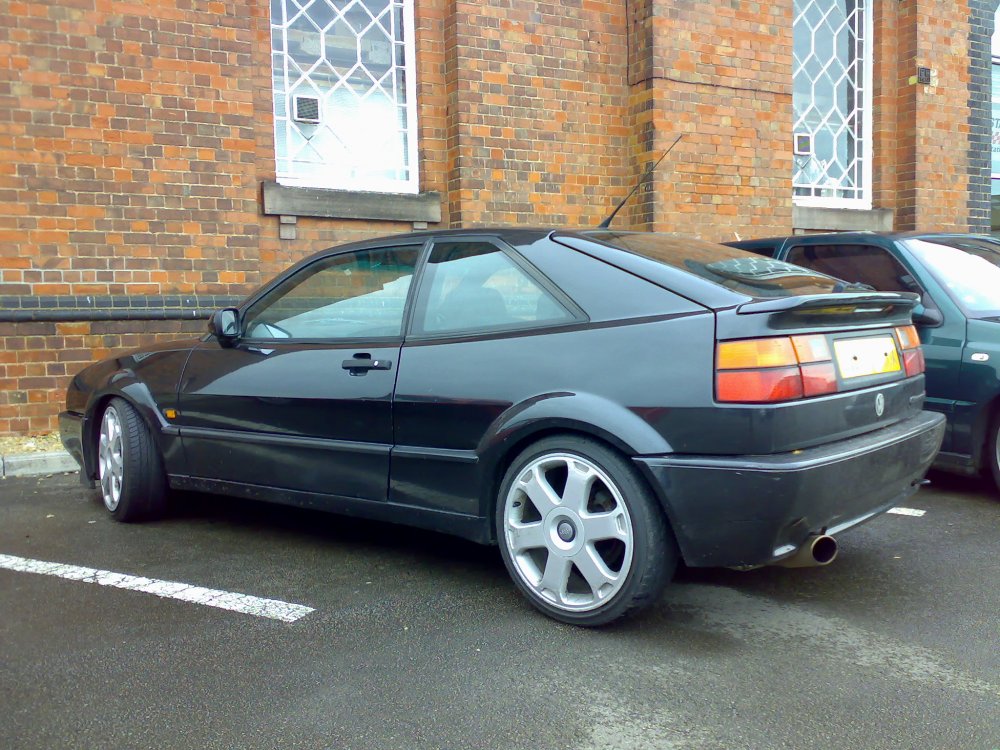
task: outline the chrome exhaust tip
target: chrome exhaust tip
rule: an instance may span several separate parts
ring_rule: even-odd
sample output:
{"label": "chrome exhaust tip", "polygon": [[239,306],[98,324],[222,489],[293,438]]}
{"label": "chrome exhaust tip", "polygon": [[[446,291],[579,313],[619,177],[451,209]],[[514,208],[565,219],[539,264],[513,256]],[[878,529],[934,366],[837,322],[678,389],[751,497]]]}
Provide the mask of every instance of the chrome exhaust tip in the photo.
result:
{"label": "chrome exhaust tip", "polygon": [[786,568],[818,567],[828,565],[836,559],[838,552],[838,542],[830,535],[814,535],[809,537],[805,541],[793,555],[774,564]]}

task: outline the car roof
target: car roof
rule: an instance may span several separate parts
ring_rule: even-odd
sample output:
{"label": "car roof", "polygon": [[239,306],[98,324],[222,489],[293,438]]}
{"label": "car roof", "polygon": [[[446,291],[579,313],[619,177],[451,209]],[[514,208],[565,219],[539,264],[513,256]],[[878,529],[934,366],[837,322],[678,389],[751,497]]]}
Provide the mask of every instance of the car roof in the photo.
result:
{"label": "car roof", "polygon": [[380,235],[356,241],[334,244],[307,255],[291,266],[286,267],[283,272],[302,267],[330,254],[383,246],[389,242],[403,244],[421,243],[436,237],[462,237],[487,236],[498,237],[512,245],[534,242],[553,233],[554,228],[472,227],[474,228],[425,230],[404,233]]}
{"label": "car roof", "polygon": [[876,232],[870,231],[856,231],[813,233],[801,235],[787,235],[762,238],[757,238],[725,243],[741,247],[760,246],[782,243],[792,239],[801,241],[834,240],[838,242],[863,241],[867,239],[879,238],[891,241],[910,239],[921,239],[932,240],[936,238],[977,238],[1000,242],[1000,238],[987,234],[979,233],[911,231]]}

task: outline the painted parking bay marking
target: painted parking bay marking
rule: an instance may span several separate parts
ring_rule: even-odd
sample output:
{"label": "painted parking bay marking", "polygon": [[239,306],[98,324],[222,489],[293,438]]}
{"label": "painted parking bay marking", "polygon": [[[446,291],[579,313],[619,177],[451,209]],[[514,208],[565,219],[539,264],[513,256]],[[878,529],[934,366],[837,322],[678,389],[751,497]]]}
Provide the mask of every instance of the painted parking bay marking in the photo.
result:
{"label": "painted parking bay marking", "polygon": [[0,569],[34,573],[152,594],[158,596],[291,623],[312,612],[314,608],[278,600],[261,598],[249,595],[206,588],[189,584],[130,575],[104,570],[0,554]]}
{"label": "painted parking bay marking", "polygon": [[888,513],[907,516],[917,517],[921,517],[925,515],[927,511],[903,507],[895,507],[886,512]]}

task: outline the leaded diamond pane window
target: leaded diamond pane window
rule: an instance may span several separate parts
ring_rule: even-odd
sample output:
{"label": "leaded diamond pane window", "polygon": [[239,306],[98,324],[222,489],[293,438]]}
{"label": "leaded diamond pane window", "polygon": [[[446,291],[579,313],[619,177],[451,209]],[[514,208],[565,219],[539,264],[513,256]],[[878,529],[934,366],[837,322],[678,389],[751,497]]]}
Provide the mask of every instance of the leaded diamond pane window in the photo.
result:
{"label": "leaded diamond pane window", "polygon": [[796,204],[864,208],[871,208],[871,101],[872,67],[871,60],[872,0],[794,0],[793,61],[794,163],[793,189]]}
{"label": "leaded diamond pane window", "polygon": [[277,181],[288,185],[391,192],[414,192],[418,190],[412,0],[271,0],[272,79],[274,102]]}

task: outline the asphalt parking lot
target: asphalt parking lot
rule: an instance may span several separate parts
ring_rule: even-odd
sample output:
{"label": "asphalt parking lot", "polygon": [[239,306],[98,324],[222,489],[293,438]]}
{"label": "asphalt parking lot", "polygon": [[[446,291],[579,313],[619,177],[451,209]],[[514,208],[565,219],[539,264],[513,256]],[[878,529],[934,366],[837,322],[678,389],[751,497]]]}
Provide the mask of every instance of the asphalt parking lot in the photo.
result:
{"label": "asphalt parking lot", "polygon": [[[1000,744],[1000,503],[985,484],[941,475],[906,504],[924,515],[886,515],[842,537],[840,559],[824,569],[683,570],[653,610],[633,621],[592,632],[543,619],[515,593],[496,550],[404,528],[208,496],[180,495],[169,518],[149,525],[121,525],[106,518],[98,500],[71,475],[0,482],[0,597],[0,745],[4,748],[621,748],[933,748],[995,750]],[[294,622],[211,605],[240,599],[232,593],[289,604]],[[132,583],[139,579],[182,583],[211,593],[177,601]]]}

